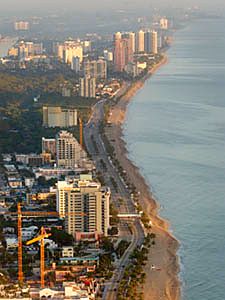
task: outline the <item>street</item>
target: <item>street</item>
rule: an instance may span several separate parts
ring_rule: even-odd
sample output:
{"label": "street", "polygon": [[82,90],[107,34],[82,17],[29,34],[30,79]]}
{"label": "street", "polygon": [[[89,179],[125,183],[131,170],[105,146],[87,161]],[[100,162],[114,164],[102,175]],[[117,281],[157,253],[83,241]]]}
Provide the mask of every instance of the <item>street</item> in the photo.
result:
{"label": "street", "polygon": [[[111,201],[114,205],[120,214],[123,213],[128,213],[130,214],[137,213],[129,191],[126,185],[116,169],[107,153],[99,131],[99,126],[104,117],[104,105],[107,100],[100,100],[93,108],[92,115],[89,121],[84,128],[84,139],[86,147],[96,165],[96,171],[102,173],[104,178],[105,184],[110,187],[112,192]],[[113,275],[110,281],[106,285],[102,299],[109,300],[117,299],[117,294],[119,283],[122,279],[125,267],[129,262],[130,255],[138,245],[142,244],[144,237],[144,233],[139,219],[129,220],[131,222],[132,232],[131,242],[124,254],[118,262]],[[117,189],[112,183],[111,177],[116,183]],[[131,235],[130,231],[127,227],[127,236]],[[119,203],[118,199],[122,199],[122,203]],[[102,160],[105,163],[103,168]]]}

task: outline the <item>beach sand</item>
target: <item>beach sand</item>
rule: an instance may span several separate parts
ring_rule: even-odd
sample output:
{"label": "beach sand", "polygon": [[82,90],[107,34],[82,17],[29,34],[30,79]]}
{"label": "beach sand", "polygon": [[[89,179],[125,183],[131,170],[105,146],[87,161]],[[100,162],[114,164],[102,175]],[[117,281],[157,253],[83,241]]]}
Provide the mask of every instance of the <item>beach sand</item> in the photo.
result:
{"label": "beach sand", "polygon": [[[145,268],[146,276],[146,281],[144,287],[144,300],[158,300],[163,299],[172,300],[176,300],[180,299],[180,282],[178,277],[179,271],[179,263],[177,255],[177,251],[179,247],[179,243],[172,235],[169,230],[169,223],[158,216],[158,205],[153,196],[148,185],[146,183],[144,178],[141,174],[139,169],[128,158],[126,145],[123,139],[122,127],[126,114],[127,106],[137,92],[144,84],[145,80],[155,72],[163,65],[167,63],[167,56],[164,56],[163,60],[150,71],[146,77],[134,83],[127,92],[112,109],[108,121],[111,122],[111,127],[106,127],[106,134],[114,147],[117,159],[119,160],[121,165],[127,173],[130,182],[134,184],[140,193],[139,201],[144,211],[149,215],[152,222],[152,230],[156,235],[155,245],[150,249],[148,262]],[[150,269],[153,263],[156,267],[155,271]]]}

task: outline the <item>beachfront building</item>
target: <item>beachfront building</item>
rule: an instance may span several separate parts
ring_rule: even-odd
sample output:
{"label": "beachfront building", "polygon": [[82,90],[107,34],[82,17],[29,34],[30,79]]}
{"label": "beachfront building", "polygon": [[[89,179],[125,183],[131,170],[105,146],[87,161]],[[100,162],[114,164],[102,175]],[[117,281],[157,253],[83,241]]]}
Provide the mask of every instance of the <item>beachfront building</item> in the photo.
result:
{"label": "beachfront building", "polygon": [[151,51],[153,54],[157,54],[158,52],[158,36],[157,31],[152,30],[151,33]]}
{"label": "beachfront building", "polygon": [[74,180],[73,182],[59,181],[57,185],[57,209],[62,216],[65,216],[65,221],[66,231],[79,239],[83,236],[90,234],[108,236],[109,220],[109,204],[110,192],[109,188],[102,187],[100,183],[93,180],[91,175],[80,175],[80,178]]}
{"label": "beachfront building", "polygon": [[78,166],[84,155],[84,151],[81,146],[76,139],[72,134],[72,133],[65,131],[60,131],[56,136],[56,159],[57,167],[67,168],[70,169],[74,169]]}
{"label": "beachfront building", "polygon": [[136,52],[144,52],[145,50],[145,32],[142,30],[141,30],[137,33],[136,48]]}
{"label": "beachfront building", "polygon": [[133,61],[133,53],[134,55],[133,48],[134,44],[133,39],[133,35],[128,35],[127,37],[123,35],[119,32],[117,32],[114,36],[114,68],[116,72],[123,72],[125,68],[125,67],[128,63]]}

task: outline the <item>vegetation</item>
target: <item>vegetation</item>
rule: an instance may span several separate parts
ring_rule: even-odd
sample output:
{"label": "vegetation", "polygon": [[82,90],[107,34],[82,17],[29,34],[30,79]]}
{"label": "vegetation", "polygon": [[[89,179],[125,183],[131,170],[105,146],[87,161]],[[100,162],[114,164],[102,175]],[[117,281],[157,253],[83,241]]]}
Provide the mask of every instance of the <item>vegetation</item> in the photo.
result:
{"label": "vegetation", "polygon": [[130,244],[129,242],[125,240],[121,240],[119,244],[118,245],[117,250],[116,248],[116,253],[118,258],[122,257],[126,250],[129,246]]}
{"label": "vegetation", "polygon": [[119,286],[117,298],[119,300],[137,300],[135,299],[143,300],[143,285],[145,281],[146,275],[144,272],[144,267],[148,259],[148,255],[150,247],[154,245],[154,241],[155,235],[148,234],[144,241],[143,245],[140,248],[138,247],[134,250],[130,257],[131,262],[125,269],[124,274]]}
{"label": "vegetation", "polygon": [[[60,128],[42,128],[42,105],[56,105],[70,107],[74,107],[78,109],[78,115],[82,118],[84,122],[89,118],[91,111],[91,106],[95,104],[97,100],[89,99],[84,99],[78,96],[74,90],[77,79],[73,76],[69,76],[70,70],[66,69],[64,73],[62,70],[43,72],[32,73],[27,70],[14,70],[13,74],[8,71],[4,71],[0,70],[0,153],[11,153],[15,152],[20,153],[38,153],[41,149],[41,136],[54,137]],[[73,93],[71,97],[61,97],[62,86],[66,83]],[[78,138],[79,136],[79,127],[74,127],[69,130]],[[38,100],[34,101],[35,96]]]}
{"label": "vegetation", "polygon": [[118,211],[112,203],[110,205],[110,214],[111,216],[110,221],[110,225],[117,225],[119,223],[118,212]]}
{"label": "vegetation", "polygon": [[55,242],[61,247],[62,246],[69,246],[73,245],[74,241],[74,240],[73,236],[62,230],[59,230],[55,228],[52,228],[51,231],[51,239]]}

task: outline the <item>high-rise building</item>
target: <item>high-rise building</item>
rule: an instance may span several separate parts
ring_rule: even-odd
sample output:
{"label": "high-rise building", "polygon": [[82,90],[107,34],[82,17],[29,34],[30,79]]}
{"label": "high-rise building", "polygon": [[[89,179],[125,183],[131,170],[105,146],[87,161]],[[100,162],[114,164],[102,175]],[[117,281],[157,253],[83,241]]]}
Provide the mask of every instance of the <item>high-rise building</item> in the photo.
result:
{"label": "high-rise building", "polygon": [[136,52],[144,52],[145,50],[145,32],[142,30],[140,30],[137,34],[136,48]]}
{"label": "high-rise building", "polygon": [[104,59],[109,62],[113,61],[113,53],[111,51],[105,50],[104,51]]}
{"label": "high-rise building", "polygon": [[158,52],[158,36],[157,31],[154,31],[154,29],[151,33],[151,51],[153,54],[157,54]]}
{"label": "high-rise building", "polygon": [[71,69],[75,71],[76,74],[77,72],[77,75],[80,71],[80,58],[76,56],[77,57],[73,57],[71,67]]}
{"label": "high-rise building", "polygon": [[82,154],[82,148],[78,142],[72,134],[72,133],[65,131],[60,131],[56,136],[56,159],[57,165],[58,167],[69,168],[74,169],[78,164],[81,158]]}
{"label": "high-rise building", "polygon": [[97,62],[97,75],[96,79],[103,79],[103,80],[107,79],[107,63],[106,61],[102,59],[98,59]]}
{"label": "high-rise building", "polygon": [[115,71],[119,72],[123,72],[125,68],[125,67],[128,63],[133,61],[133,41],[131,38],[127,37],[127,38],[122,37],[121,32],[120,34],[119,32],[114,35],[114,67]]}
{"label": "high-rise building", "polygon": [[110,192],[109,188],[101,187],[101,183],[93,181],[91,176],[81,175],[80,179],[74,180],[73,183],[62,182],[58,182],[57,187],[57,209],[62,217],[65,215],[65,223],[66,231],[74,236],[78,233],[95,233],[106,236],[108,235],[109,221],[109,204]]}
{"label": "high-rise building", "polygon": [[16,48],[17,48],[18,54],[19,59],[24,59],[28,57],[28,56],[41,55],[43,52],[43,44],[41,43],[27,42],[21,41]]}
{"label": "high-rise building", "polygon": [[145,32],[145,52],[147,53],[151,53],[152,47],[151,43],[152,41],[152,34],[150,30],[149,30]]}
{"label": "high-rise building", "polygon": [[75,109],[70,108],[66,108],[50,106],[43,106],[43,126],[46,127],[68,127],[77,126],[77,110]]}
{"label": "high-rise building", "polygon": [[80,78],[80,91],[79,93],[81,97],[88,98],[96,98],[96,80],[95,78],[85,77],[84,78]]}
{"label": "high-rise building", "polygon": [[106,79],[107,77],[107,63],[105,60],[101,59],[97,60],[88,61],[90,60],[88,60],[83,63],[84,78],[85,77],[90,77],[98,79],[96,80]]}
{"label": "high-rise building", "polygon": [[25,31],[29,30],[29,22],[25,21],[18,21],[14,23],[14,29],[17,31]]}
{"label": "high-rise building", "polygon": [[80,61],[81,64],[83,60],[83,48],[80,42],[74,41],[65,41],[64,44],[61,44],[57,45],[57,54],[60,60],[64,62],[65,63],[72,65],[73,59],[75,57],[79,57]]}
{"label": "high-rise building", "polygon": [[91,41],[85,40],[87,41],[82,41],[81,44],[83,48],[83,52],[86,53],[91,52]]}
{"label": "high-rise building", "polygon": [[58,181],[57,183],[56,200],[56,209],[59,214],[60,219],[61,218],[65,217],[66,206],[65,201],[65,190],[73,188],[73,184],[66,181]]}
{"label": "high-rise building", "polygon": [[52,158],[55,158],[56,156],[56,139],[54,138],[48,138],[42,137],[42,154],[49,153],[50,153]]}
{"label": "high-rise building", "polygon": [[160,21],[160,28],[163,30],[167,30],[168,28],[168,19],[164,18],[161,18]]}
{"label": "high-rise building", "polygon": [[128,37],[130,41],[131,45],[131,50],[134,54],[136,49],[135,33],[133,32],[129,32]]}

